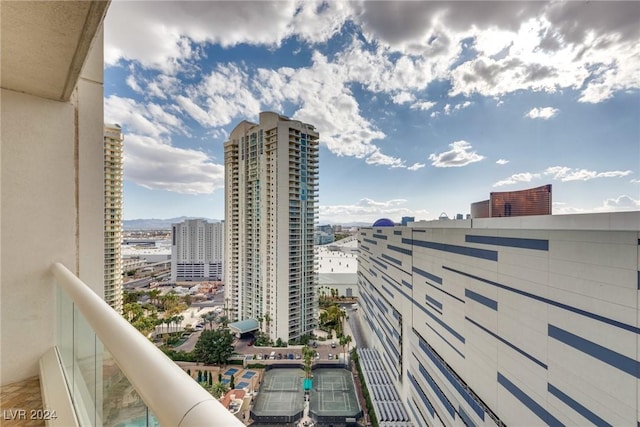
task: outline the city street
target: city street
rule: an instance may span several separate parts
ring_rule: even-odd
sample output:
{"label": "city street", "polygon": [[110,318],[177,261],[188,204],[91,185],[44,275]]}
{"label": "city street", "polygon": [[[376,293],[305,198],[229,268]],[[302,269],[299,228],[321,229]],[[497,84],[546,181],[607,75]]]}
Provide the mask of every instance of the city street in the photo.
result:
{"label": "city street", "polygon": [[348,323],[350,327],[353,344],[361,348],[368,348],[368,342],[365,335],[362,331],[360,315],[358,310],[354,310],[350,308],[346,310],[349,317]]}

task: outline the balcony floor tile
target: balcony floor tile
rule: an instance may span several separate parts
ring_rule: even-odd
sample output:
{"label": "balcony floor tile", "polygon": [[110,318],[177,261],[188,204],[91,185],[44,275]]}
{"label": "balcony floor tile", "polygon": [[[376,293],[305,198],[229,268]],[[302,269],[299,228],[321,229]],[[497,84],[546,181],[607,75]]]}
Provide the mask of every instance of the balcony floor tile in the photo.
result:
{"label": "balcony floor tile", "polygon": [[30,413],[33,410],[43,410],[39,377],[33,377],[23,381],[6,385],[1,388],[0,393],[0,423],[3,427],[7,426],[16,427],[36,427],[45,426],[44,420],[40,419],[32,419],[32,415],[39,415]]}

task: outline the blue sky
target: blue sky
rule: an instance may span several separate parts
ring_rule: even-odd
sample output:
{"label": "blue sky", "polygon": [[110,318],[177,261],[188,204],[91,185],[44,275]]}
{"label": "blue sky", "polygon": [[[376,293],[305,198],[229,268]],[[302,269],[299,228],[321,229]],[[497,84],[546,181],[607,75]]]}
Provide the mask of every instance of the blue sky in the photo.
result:
{"label": "blue sky", "polygon": [[125,219],[189,216],[224,219],[224,143],[230,131],[243,119],[257,121],[259,111],[275,111],[317,126],[321,136],[319,203],[319,223],[372,222],[379,217],[433,219],[442,214],[468,213],[470,203],[488,198],[490,192],[515,190],[546,184],[553,184],[553,214],[640,210],[640,2],[461,2],[383,1],[135,2],[115,0],[111,3],[105,23],[105,121],[122,125],[125,136]]}

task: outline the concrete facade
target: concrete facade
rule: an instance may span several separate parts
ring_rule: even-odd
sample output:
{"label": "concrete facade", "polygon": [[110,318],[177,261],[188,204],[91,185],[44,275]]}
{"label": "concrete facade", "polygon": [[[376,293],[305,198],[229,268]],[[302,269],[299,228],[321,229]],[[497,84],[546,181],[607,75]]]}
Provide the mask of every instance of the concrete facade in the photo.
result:
{"label": "concrete facade", "polygon": [[265,331],[273,340],[280,338],[285,341],[309,333],[314,329],[317,317],[316,276],[314,269],[314,229],[318,206],[316,195],[319,134],[312,125],[293,120],[272,112],[262,112],[258,124],[244,121],[235,127],[225,145],[225,203],[226,239],[225,300],[230,309],[231,320],[257,319],[264,318]]}
{"label": "concrete facade", "polygon": [[362,322],[417,425],[588,425],[638,425],[639,415],[639,362],[640,212],[425,222],[414,223],[411,227],[362,228],[359,235],[360,254],[358,274]]}
{"label": "concrete facade", "polygon": [[199,219],[192,219],[172,225],[171,268],[171,281],[222,281],[224,269],[224,239],[225,227],[224,222],[216,223],[209,223],[205,220]]}

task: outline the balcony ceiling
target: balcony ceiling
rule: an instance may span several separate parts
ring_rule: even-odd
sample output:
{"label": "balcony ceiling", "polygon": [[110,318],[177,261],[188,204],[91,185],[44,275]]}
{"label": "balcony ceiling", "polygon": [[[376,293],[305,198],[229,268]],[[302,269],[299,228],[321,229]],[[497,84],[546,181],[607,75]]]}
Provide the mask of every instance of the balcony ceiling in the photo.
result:
{"label": "balcony ceiling", "polygon": [[108,1],[91,2],[87,1],[14,1],[2,0],[0,4],[1,74],[0,84],[2,88],[8,89],[50,99],[67,101],[74,88],[94,36],[101,23],[109,3]]}

